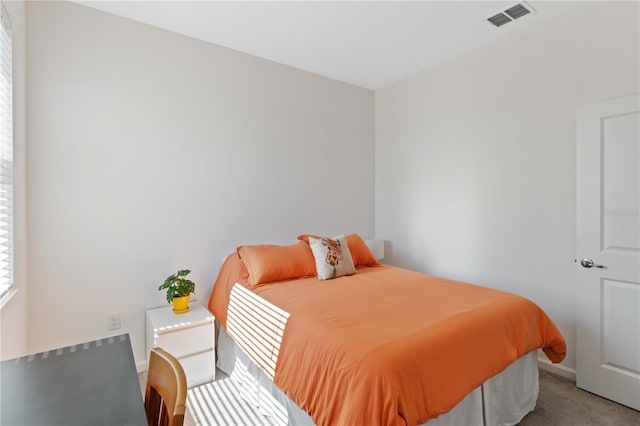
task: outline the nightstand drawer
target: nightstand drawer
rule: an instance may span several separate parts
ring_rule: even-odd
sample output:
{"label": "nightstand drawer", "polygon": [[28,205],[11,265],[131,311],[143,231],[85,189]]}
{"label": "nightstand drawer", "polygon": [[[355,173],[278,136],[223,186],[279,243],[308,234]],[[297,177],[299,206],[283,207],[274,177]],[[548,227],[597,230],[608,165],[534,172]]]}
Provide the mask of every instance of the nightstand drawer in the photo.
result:
{"label": "nightstand drawer", "polygon": [[177,358],[179,358],[204,351],[213,349],[214,339],[214,331],[211,323],[204,324],[187,328],[181,328],[179,332],[174,332],[171,329],[163,330],[156,332],[154,346],[158,346],[169,352]]}
{"label": "nightstand drawer", "polygon": [[[147,356],[154,346],[158,346],[169,352],[179,360],[185,371],[188,387],[208,382],[215,378],[215,354],[214,325],[215,317],[204,307],[195,301],[190,303],[190,310],[183,314],[175,314],[171,306],[167,306],[146,310],[146,318]],[[150,361],[147,357],[147,366]]]}
{"label": "nightstand drawer", "polygon": [[190,387],[212,381],[214,378],[215,366],[214,368],[215,360],[213,350],[199,354],[179,359],[179,361],[184,369],[187,380],[187,386]]}

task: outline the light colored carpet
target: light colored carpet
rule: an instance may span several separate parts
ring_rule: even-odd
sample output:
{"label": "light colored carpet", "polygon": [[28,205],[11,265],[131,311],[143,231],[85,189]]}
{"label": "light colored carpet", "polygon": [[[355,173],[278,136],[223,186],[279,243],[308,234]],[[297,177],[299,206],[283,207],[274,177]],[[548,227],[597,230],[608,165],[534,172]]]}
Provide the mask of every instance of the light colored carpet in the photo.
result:
{"label": "light colored carpet", "polygon": [[545,371],[539,370],[540,384],[539,398],[535,409],[521,421],[520,426],[554,426],[558,425],[593,426],[640,426],[640,412],[595,395],[577,388],[575,382]]}
{"label": "light colored carpet", "polygon": [[[540,392],[536,408],[521,421],[520,426],[640,426],[640,412],[634,410],[576,388],[575,382],[541,370],[540,375]],[[217,371],[217,380],[191,389],[188,393],[187,410],[184,425],[189,426],[200,425],[205,426],[272,426],[271,419],[261,415],[255,407],[249,405],[240,395],[239,390],[224,373]],[[141,373],[138,378],[144,395],[145,373]]]}
{"label": "light colored carpet", "polygon": [[188,391],[187,409],[192,416],[193,423],[185,422],[185,426],[197,425],[208,426],[220,425],[257,426],[272,426],[271,418],[261,415],[257,408],[246,402],[240,394],[240,389],[229,377],[218,371],[218,377],[216,381],[204,384],[193,388]]}

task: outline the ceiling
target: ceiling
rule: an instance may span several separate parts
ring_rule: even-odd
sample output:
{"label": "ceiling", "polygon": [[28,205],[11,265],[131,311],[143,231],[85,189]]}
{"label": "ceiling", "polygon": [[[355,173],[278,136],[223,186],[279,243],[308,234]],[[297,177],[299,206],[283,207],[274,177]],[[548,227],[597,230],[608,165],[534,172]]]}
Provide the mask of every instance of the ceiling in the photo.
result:
{"label": "ceiling", "polygon": [[543,20],[555,18],[577,8],[585,7],[589,2],[528,1],[536,12],[498,28],[488,23],[486,19],[498,12],[515,5],[517,1],[293,1],[283,2],[257,1],[78,1],[76,3],[182,34],[369,89],[377,89],[490,43],[515,31],[540,24]]}

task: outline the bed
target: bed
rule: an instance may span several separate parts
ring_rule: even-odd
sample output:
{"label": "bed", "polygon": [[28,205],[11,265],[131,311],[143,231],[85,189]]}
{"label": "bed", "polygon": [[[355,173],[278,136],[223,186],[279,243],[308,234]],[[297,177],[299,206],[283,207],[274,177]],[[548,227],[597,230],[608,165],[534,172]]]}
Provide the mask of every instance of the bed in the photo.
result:
{"label": "bed", "polygon": [[331,425],[514,424],[535,407],[538,389],[536,357],[541,348],[553,363],[563,361],[566,349],[564,339],[553,323],[537,305],[517,295],[428,275],[377,263],[360,238],[356,236],[347,244],[357,273],[320,281],[318,260],[305,240],[291,246],[243,246],[226,258],[216,281],[208,305],[219,321],[218,346],[218,367],[245,386],[247,396],[277,423]]}

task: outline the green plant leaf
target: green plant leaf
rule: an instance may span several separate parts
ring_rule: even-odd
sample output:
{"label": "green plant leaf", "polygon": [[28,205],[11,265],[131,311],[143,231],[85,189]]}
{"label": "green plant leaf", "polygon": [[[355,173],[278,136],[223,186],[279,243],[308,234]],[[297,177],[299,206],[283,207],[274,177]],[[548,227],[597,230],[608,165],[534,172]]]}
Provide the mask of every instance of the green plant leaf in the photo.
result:
{"label": "green plant leaf", "polygon": [[180,270],[166,278],[163,284],[158,287],[158,290],[167,289],[166,298],[170,304],[174,297],[183,297],[195,292],[195,284],[193,281],[183,278],[191,272],[188,268],[183,270]]}

